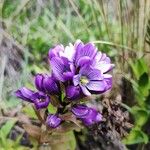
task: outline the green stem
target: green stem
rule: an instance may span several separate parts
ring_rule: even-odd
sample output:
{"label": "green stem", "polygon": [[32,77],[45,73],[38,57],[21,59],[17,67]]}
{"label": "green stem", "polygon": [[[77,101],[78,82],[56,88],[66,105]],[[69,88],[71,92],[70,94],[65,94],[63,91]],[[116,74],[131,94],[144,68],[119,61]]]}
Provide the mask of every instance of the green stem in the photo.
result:
{"label": "green stem", "polygon": [[112,46],[114,47],[123,48],[133,52],[136,51],[134,52],[139,51],[134,49],[133,49],[127,46],[118,44],[112,42],[106,41],[102,41],[98,40],[100,41],[92,41],[92,43],[97,44],[102,44]]}

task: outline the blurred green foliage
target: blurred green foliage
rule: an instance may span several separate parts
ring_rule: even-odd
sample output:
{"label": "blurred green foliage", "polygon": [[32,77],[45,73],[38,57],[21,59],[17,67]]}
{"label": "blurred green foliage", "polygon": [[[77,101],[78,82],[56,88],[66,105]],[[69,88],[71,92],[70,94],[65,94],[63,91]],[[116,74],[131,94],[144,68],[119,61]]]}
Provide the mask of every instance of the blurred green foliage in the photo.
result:
{"label": "blurred green foliage", "polygon": [[134,118],[134,129],[133,127],[130,133],[124,140],[125,143],[128,144],[132,144],[143,143],[147,144],[149,142],[150,136],[147,132],[147,128],[144,126],[149,122],[150,118],[150,105],[149,101],[150,95],[150,79],[149,72],[150,70],[144,58],[140,58],[130,62],[130,65],[133,73],[134,79],[131,80],[135,92],[136,100],[136,105],[132,107],[129,111],[130,111]]}
{"label": "blurred green foliage", "polygon": [[8,139],[8,136],[11,130],[15,124],[17,120],[13,119],[11,120],[9,120],[1,127],[0,132],[0,149],[3,150],[15,150],[13,149],[18,150],[25,150],[25,148],[20,146],[20,138],[22,137],[21,135],[17,137],[18,138],[14,141],[10,139]]}

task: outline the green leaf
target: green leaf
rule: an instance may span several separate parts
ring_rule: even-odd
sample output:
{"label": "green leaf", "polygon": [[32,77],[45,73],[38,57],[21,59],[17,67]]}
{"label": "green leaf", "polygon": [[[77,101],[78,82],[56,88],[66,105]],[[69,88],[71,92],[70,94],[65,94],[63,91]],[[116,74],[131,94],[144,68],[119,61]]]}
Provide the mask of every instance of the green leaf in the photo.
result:
{"label": "green leaf", "polygon": [[142,133],[141,129],[133,128],[129,134],[124,140],[123,138],[123,143],[127,145],[138,144],[139,143],[143,143],[147,144],[149,140],[147,135],[143,132]]}
{"label": "green leaf", "polygon": [[54,107],[51,103],[48,105],[48,112],[53,114],[56,113],[57,109],[58,108]]}
{"label": "green leaf", "polygon": [[149,94],[146,98],[145,105],[146,103],[146,107],[149,111],[150,109],[150,92],[149,90]]}
{"label": "green leaf", "polygon": [[135,125],[141,127],[146,123],[149,117],[149,112],[147,110],[139,108],[140,107],[133,107],[131,111],[131,112],[134,116],[135,121]]}
{"label": "green leaf", "polygon": [[71,150],[75,150],[76,146],[76,141],[75,136],[73,132],[74,131],[71,131],[66,134],[68,134],[67,138],[68,136],[70,138],[69,142],[70,148]]}
{"label": "green leaf", "polygon": [[31,105],[28,105],[21,110],[28,116],[34,119],[37,119],[37,115],[36,115],[34,110]]}
{"label": "green leaf", "polygon": [[0,133],[0,138],[2,135],[5,139],[7,137],[12,128],[16,122],[18,120],[14,119],[10,119],[12,120],[8,120],[1,128]]}
{"label": "green leaf", "polygon": [[144,96],[148,96],[150,87],[149,86],[149,77],[147,73],[145,71],[140,77],[138,83],[140,92],[141,91],[143,95]]}
{"label": "green leaf", "polygon": [[133,61],[129,62],[134,75],[135,75],[136,79],[139,79],[141,75],[145,72],[147,73],[148,72],[148,68],[146,63],[144,59],[145,58],[141,58],[139,59],[134,62]]}
{"label": "green leaf", "polygon": [[141,59],[137,60],[137,66],[138,74],[141,76],[144,72],[148,72],[148,69],[147,64],[144,59],[145,58],[139,58]]}

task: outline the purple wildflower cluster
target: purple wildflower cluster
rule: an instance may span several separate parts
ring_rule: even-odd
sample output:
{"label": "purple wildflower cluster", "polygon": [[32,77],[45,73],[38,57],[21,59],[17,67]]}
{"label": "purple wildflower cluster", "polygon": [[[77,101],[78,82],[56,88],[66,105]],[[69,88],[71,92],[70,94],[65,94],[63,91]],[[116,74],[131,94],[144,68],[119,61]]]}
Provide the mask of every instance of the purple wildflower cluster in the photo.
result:
{"label": "purple wildflower cluster", "polygon": [[58,45],[53,48],[49,50],[48,56],[52,72],[51,75],[41,74],[37,74],[35,77],[35,86],[38,91],[33,91],[25,87],[23,87],[16,91],[16,96],[21,99],[34,104],[34,105],[37,110],[45,108],[47,109],[49,103],[53,104],[53,100],[57,101],[58,105],[56,106],[57,110],[56,114],[48,114],[45,122],[49,127],[54,128],[58,127],[64,120],[59,116],[67,112],[70,112],[85,125],[89,126],[102,120],[102,115],[97,111],[93,108],[89,107],[84,104],[81,104],[80,100],[90,96],[93,94],[99,94],[103,93],[108,90],[112,87],[112,76],[108,72],[115,66],[111,62],[110,58],[106,56],[106,54],[99,52],[93,43],[89,43],[85,44],[79,40],[77,40],[74,45],[70,44],[69,46],[65,47],[62,45]]}

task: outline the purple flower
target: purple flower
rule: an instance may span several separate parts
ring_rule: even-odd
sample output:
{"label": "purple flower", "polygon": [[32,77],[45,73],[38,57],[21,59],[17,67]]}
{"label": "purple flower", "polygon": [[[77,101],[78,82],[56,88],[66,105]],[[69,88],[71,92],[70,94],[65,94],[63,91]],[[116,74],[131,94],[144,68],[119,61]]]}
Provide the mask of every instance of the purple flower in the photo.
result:
{"label": "purple flower", "polygon": [[50,114],[47,116],[46,123],[49,127],[54,128],[58,127],[61,123],[62,122],[61,118],[60,118],[55,114]]}
{"label": "purple flower", "polygon": [[87,105],[76,105],[74,106],[73,106],[72,110],[71,110],[74,115],[81,120],[84,124],[88,126],[94,124],[94,123],[98,123],[98,122],[102,121],[102,115],[94,109],[86,106]]}
{"label": "purple flower", "polygon": [[[86,105],[76,104],[80,101],[76,101],[89,96],[92,94],[100,94],[108,90],[112,87],[112,75],[108,74],[109,70],[110,72],[114,66],[111,62],[110,58],[104,53],[99,52],[96,47],[93,43],[88,43],[84,44],[81,40],[77,40],[74,45],[70,44],[65,47],[62,45],[58,45],[48,51],[48,56],[52,71],[50,76],[43,74],[37,74],[35,77],[35,86],[38,91],[33,91],[24,87],[16,91],[16,96],[24,100],[25,101],[33,103],[35,105],[36,109],[47,108],[50,102],[50,96],[55,102],[51,104],[57,107],[61,108],[56,111],[62,114],[63,114],[71,109],[72,113],[86,125],[88,126],[101,121],[103,116],[93,108],[87,107]],[[46,121],[47,126],[52,127],[50,128],[55,128],[59,126],[63,120],[59,118],[58,114],[48,114]]]}
{"label": "purple flower", "polygon": [[52,72],[55,78],[60,81],[64,82],[72,79],[73,76],[75,72],[75,69],[72,63],[69,62],[67,58],[61,57],[63,58],[58,57],[54,57],[50,60],[52,71]]}
{"label": "purple flower", "polygon": [[46,76],[43,81],[43,85],[46,92],[51,95],[58,94],[59,94],[60,89],[59,88],[58,84],[54,77],[50,77]]}
{"label": "purple flower", "polygon": [[16,96],[21,99],[29,102],[34,103],[35,107],[38,109],[46,108],[50,102],[50,100],[49,96],[46,95],[42,92],[35,92],[31,90],[26,88],[27,87],[24,87],[20,89],[15,92]]}
{"label": "purple flower", "polygon": [[53,77],[50,77],[46,75],[38,74],[35,76],[35,85],[38,90],[51,95],[52,93],[52,95],[55,94],[59,93],[59,90],[58,85]]}
{"label": "purple flower", "polygon": [[82,96],[81,91],[81,90],[79,86],[68,86],[66,89],[66,95],[69,100],[75,100],[81,98],[81,94]]}
{"label": "purple flower", "polygon": [[71,108],[73,109],[71,110],[74,115],[78,118],[83,118],[88,114],[89,110],[89,108],[85,105],[75,105]]}
{"label": "purple flower", "polygon": [[35,92],[25,87],[23,87],[21,88],[15,92],[15,95],[19,98],[28,102],[33,102],[32,97],[32,96],[34,93]]}
{"label": "purple flower", "polygon": [[104,78],[100,71],[96,69],[93,69],[88,66],[85,66],[81,68],[79,72],[79,74],[78,74],[73,77],[73,81],[74,85],[75,86],[79,85],[81,87],[82,91],[86,96],[90,96],[91,95],[90,91],[104,91],[106,86],[106,85],[103,79],[104,79]]}
{"label": "purple flower", "polygon": [[81,119],[84,124],[88,126],[94,124],[94,123],[98,123],[98,122],[102,121],[102,115],[95,110],[96,109],[90,108],[89,107],[89,112],[86,117]]}
{"label": "purple flower", "polygon": [[37,109],[47,108],[50,102],[50,97],[41,92],[35,92],[32,96],[33,101],[36,108]]}

